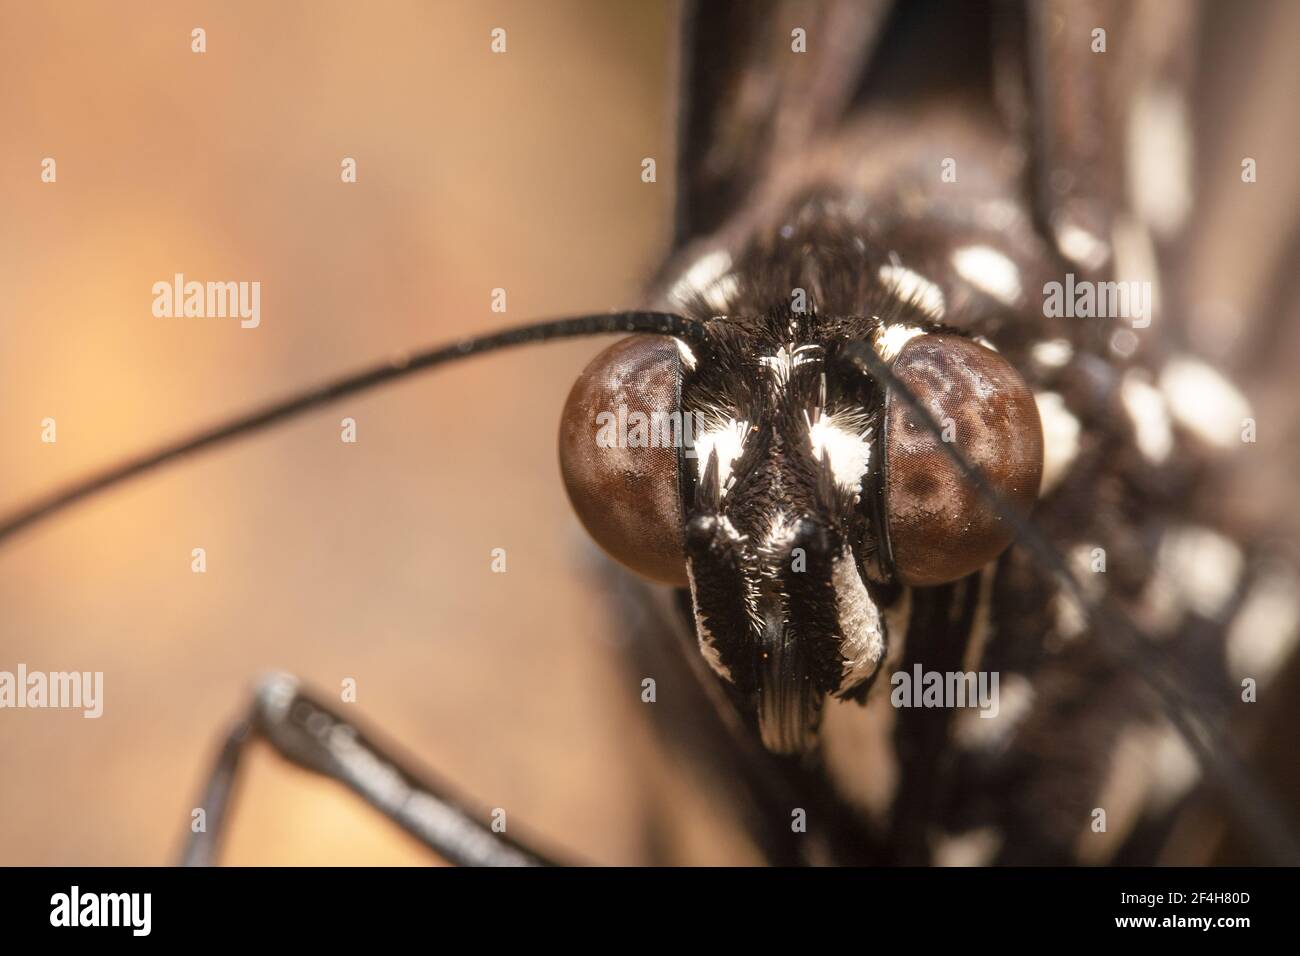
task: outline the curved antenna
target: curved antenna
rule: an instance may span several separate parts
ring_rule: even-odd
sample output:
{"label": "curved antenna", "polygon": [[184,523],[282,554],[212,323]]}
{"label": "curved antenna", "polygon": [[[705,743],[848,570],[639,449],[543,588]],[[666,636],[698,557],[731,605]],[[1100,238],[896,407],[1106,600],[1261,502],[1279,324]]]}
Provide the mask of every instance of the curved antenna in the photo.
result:
{"label": "curved antenna", "polygon": [[1248,768],[1223,735],[1211,725],[1157,655],[1151,641],[1108,596],[1096,601],[1084,590],[1059,551],[1026,514],[991,487],[981,470],[969,463],[955,444],[944,440],[942,430],[930,412],[868,343],[852,340],[841,347],[839,356],[850,368],[892,390],[902,399],[981,495],[1015,529],[1016,542],[1024,546],[1059,580],[1084,612],[1095,632],[1113,643],[1118,651],[1139,662],[1139,673],[1158,697],[1163,711],[1222,790],[1235,815],[1265,853],[1281,863],[1293,865],[1300,861],[1300,848],[1286,817],[1269,794],[1253,780]]}
{"label": "curved antenna", "polygon": [[[1026,514],[1002,498],[951,443],[943,442],[941,428],[916,396],[866,343],[854,341],[843,344],[839,355],[850,368],[893,389],[933,435],[974,487],[1015,528],[1017,540],[1035,554],[1073,596],[1094,628],[1109,639],[1125,641],[1125,653],[1143,664],[1141,675],[1155,691],[1169,719],[1221,787],[1236,816],[1267,854],[1286,864],[1300,862],[1300,848],[1284,815],[1265,791],[1254,782],[1244,762],[1196,708],[1156,656],[1142,632],[1109,598],[1094,601],[1082,588],[1060,553]],[[555,319],[471,338],[409,355],[317,387],[127,461],[73,485],[0,520],[0,541],[80,500],[184,456],[275,424],[343,397],[365,391],[440,364],[503,348],[550,340],[608,333],[651,333],[672,335],[707,349],[706,323],[669,313],[635,311]]]}
{"label": "curved antenna", "polygon": [[654,333],[670,335],[698,343],[703,340],[703,324],[670,313],[630,311],[554,319],[474,337],[395,358],[383,364],[342,377],[127,460],[53,493],[0,519],[0,542],[84,499],[182,457],[274,425],[344,397],[360,393],[440,365],[495,350],[538,342],[611,333]]}

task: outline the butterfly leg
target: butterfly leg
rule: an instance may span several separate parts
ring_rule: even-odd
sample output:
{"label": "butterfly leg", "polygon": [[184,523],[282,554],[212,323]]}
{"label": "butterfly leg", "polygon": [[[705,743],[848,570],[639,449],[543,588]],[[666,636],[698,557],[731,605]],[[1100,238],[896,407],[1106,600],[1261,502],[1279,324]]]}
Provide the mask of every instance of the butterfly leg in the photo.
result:
{"label": "butterfly leg", "polygon": [[455,864],[475,866],[518,866],[555,865],[553,861],[476,819],[444,786],[413,770],[286,674],[274,674],[261,682],[248,713],[231,730],[214,764],[203,793],[204,826],[189,833],[180,861],[183,866],[213,865],[230,814],[240,758],[250,742],[259,738],[270,744],[280,757],[343,784],[440,856]]}

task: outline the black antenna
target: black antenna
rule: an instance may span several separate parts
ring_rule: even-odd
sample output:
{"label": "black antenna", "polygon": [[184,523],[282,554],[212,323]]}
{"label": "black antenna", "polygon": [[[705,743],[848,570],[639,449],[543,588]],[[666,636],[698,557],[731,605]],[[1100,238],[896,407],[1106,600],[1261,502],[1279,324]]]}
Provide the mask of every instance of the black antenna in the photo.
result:
{"label": "black antenna", "polygon": [[81,500],[189,454],[265,428],[337,400],[449,362],[500,349],[537,342],[610,333],[655,333],[676,336],[690,342],[702,342],[702,324],[670,313],[636,311],[589,315],[549,320],[471,338],[395,358],[379,366],[351,374],[143,454],[76,483],[0,519],[1,541]]}
{"label": "black antenna", "polygon": [[[1003,499],[952,443],[942,441],[942,430],[916,396],[866,343],[853,341],[841,346],[840,357],[850,368],[888,386],[909,406],[979,493],[1015,528],[1017,539],[1051,570],[1082,608],[1096,631],[1105,639],[1124,642],[1123,653],[1142,662],[1139,672],[1158,696],[1169,719],[1221,787],[1238,819],[1267,854],[1286,864],[1300,862],[1300,847],[1274,801],[1253,781],[1248,769],[1221,734],[1211,727],[1156,656],[1141,630],[1108,597],[1096,602],[1083,590],[1062,556],[1025,513]],[[190,453],[257,431],[348,395],[355,394],[444,363],[503,348],[556,339],[611,333],[656,333],[676,336],[691,344],[708,348],[705,323],[668,313],[636,311],[555,319],[476,337],[409,355],[312,389],[113,467],[0,520],[0,541],[82,499]]]}

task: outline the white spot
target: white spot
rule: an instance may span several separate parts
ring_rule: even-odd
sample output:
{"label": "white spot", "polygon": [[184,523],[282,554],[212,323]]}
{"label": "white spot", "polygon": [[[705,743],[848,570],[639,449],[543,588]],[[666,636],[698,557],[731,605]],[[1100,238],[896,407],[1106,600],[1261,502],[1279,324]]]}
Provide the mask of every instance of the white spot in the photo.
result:
{"label": "white spot", "polygon": [[678,353],[683,366],[688,370],[694,370],[697,364],[697,360],[693,351],[686,342],[678,338],[674,338]]}
{"label": "white spot", "polygon": [[878,274],[883,284],[901,300],[917,306],[935,319],[942,319],[946,311],[946,301],[942,290],[937,284],[916,272],[900,265],[888,264],[880,267]]}
{"label": "white spot", "polygon": [[970,283],[1004,304],[1013,306],[1020,300],[1022,292],[1019,270],[1009,258],[997,250],[987,246],[971,246],[959,249],[953,253],[952,260],[957,272]]}
{"label": "white spot", "polygon": [[1032,358],[1040,365],[1050,368],[1060,368],[1068,364],[1073,355],[1073,348],[1069,341],[1063,338],[1059,338],[1037,343],[1031,350]]}
{"label": "white spot", "polygon": [[1061,395],[1054,392],[1034,393],[1043,431],[1044,443],[1044,464],[1039,497],[1051,492],[1064,477],[1077,456],[1079,448],[1080,426],[1078,421],[1068,409]]}
{"label": "white spot", "polygon": [[1050,599],[1055,621],[1054,632],[1052,636],[1057,645],[1075,640],[1087,631],[1087,615],[1071,591],[1060,590]]}
{"label": "white spot", "polygon": [[[1088,616],[1084,606],[1077,600],[1070,589],[1061,589],[1053,596],[1051,604],[1055,619],[1055,627],[1052,636],[1055,648],[1078,638],[1088,630]],[[1092,571],[1093,553],[1099,548],[1094,542],[1081,542],[1073,545],[1066,554],[1068,568],[1085,597],[1093,601],[1099,600],[1105,590],[1105,574]]]}
{"label": "white spot", "polygon": [[713,309],[721,313],[727,312],[738,288],[736,277],[728,274],[732,264],[730,254],[724,250],[715,250],[696,260],[670,290],[669,297],[679,306],[688,304],[694,297],[699,296]]}
{"label": "white spot", "polygon": [[1131,370],[1124,376],[1120,392],[1123,403],[1133,424],[1138,447],[1145,457],[1157,464],[1165,462],[1173,448],[1173,434],[1165,403],[1159,391],[1145,381],[1137,370]]}
{"label": "white spot", "polygon": [[1166,809],[1195,783],[1201,773],[1196,761],[1176,731],[1164,721],[1157,725],[1133,724],[1122,730],[1111,749],[1111,763],[1094,805],[1107,809],[1107,830],[1103,833],[1092,832],[1089,819],[1081,825],[1075,849],[1080,862],[1093,865],[1103,863],[1121,846],[1141,817]]}
{"label": "white spot", "polygon": [[956,835],[945,835],[931,836],[930,841],[934,865],[942,867],[965,867],[986,866],[991,862],[1002,845],[1003,839],[1001,832],[993,827],[981,827]]}
{"label": "white spot", "polygon": [[1110,749],[1110,763],[1094,804],[1105,809],[1107,826],[1104,832],[1092,832],[1090,816],[1081,821],[1074,849],[1079,862],[1092,865],[1104,863],[1122,844],[1140,817],[1150,791],[1154,767],[1157,729],[1147,725],[1136,724],[1125,727]]}
{"label": "white spot", "polygon": [[901,324],[894,324],[878,330],[874,338],[874,346],[879,355],[887,361],[893,360],[901,351],[907,342],[916,337],[926,334],[922,328]]}
{"label": "white spot", "polygon": [[1156,556],[1154,573],[1144,596],[1146,613],[1157,627],[1167,630],[1176,625],[1182,612],[1188,610],[1209,618],[1217,617],[1233,594],[1244,567],[1244,557],[1236,544],[1216,532],[1200,526],[1183,525],[1168,529],[1162,537]]}
{"label": "white spot", "polygon": [[1191,526],[1179,528],[1163,537],[1159,561],[1167,564],[1180,581],[1190,608],[1201,615],[1212,617],[1218,615],[1234,592],[1244,567],[1244,558],[1240,549],[1234,542],[1207,528]]}
{"label": "white spot", "polygon": [[1128,118],[1127,155],[1128,193],[1134,208],[1155,233],[1163,237],[1173,235],[1185,221],[1192,204],[1191,178],[1191,144],[1186,106],[1183,96],[1172,87],[1163,84],[1148,88],[1136,98]]}
{"label": "white spot", "polygon": [[1169,808],[1195,784],[1201,775],[1198,761],[1181,735],[1170,726],[1158,731],[1151,760],[1152,772],[1147,813],[1157,813]]}
{"label": "white spot", "polygon": [[860,490],[862,480],[869,470],[871,455],[870,433],[860,436],[836,426],[834,416],[821,416],[808,430],[814,456],[819,459],[824,455],[828,457],[832,473],[838,486],[843,490],[856,492]]}
{"label": "white spot", "polygon": [[1160,293],[1159,272],[1154,245],[1149,230],[1133,217],[1120,216],[1115,219],[1112,235],[1115,257],[1115,280],[1123,282],[1149,283],[1150,292],[1146,314],[1141,316],[1135,314],[1128,316],[1134,328],[1144,328],[1150,325],[1160,306]]}
{"label": "white spot", "polygon": [[1235,681],[1252,676],[1262,688],[1268,684],[1295,648],[1300,632],[1300,598],[1296,574],[1290,566],[1279,564],[1261,571],[1259,579],[1252,585],[1228,632],[1226,649],[1228,672]]}
{"label": "white spot", "polygon": [[841,682],[841,689],[854,686],[874,673],[884,653],[884,639],[879,610],[867,592],[856,566],[852,553],[846,550],[835,559],[832,580],[842,634],[841,653],[844,659],[844,670]]}
{"label": "white spot", "polygon": [[719,483],[724,495],[731,472],[733,463],[743,452],[744,443],[749,431],[749,422],[741,420],[729,419],[718,427],[707,430],[696,436],[695,440],[697,479],[702,478],[711,454],[716,453],[718,461],[718,473]]}
{"label": "white spot", "polygon": [[700,257],[688,268],[681,281],[688,283],[696,289],[706,287],[715,282],[729,271],[731,266],[731,258],[727,250],[715,250]]}
{"label": "white spot", "polygon": [[1065,257],[1091,271],[1099,269],[1110,256],[1110,249],[1104,241],[1091,232],[1066,219],[1054,224],[1054,230],[1057,246]]}
{"label": "white spot", "polygon": [[997,707],[984,714],[977,708],[964,708],[960,710],[954,723],[953,734],[959,747],[969,750],[998,750],[1009,744],[1015,730],[1032,709],[1035,698],[1033,687],[1024,675],[1015,673],[1001,673],[999,677]]}
{"label": "white spot", "polygon": [[1253,415],[1250,404],[1223,376],[1200,360],[1185,356],[1177,356],[1163,367],[1158,384],[1171,413],[1179,424],[1209,444],[1224,448],[1239,442],[1243,420]]}

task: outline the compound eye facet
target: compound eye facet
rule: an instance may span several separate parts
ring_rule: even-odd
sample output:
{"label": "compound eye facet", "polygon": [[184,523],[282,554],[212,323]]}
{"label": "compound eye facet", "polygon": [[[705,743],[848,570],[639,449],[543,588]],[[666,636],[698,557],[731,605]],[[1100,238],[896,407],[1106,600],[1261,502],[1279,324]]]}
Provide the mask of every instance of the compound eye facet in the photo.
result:
{"label": "compound eye facet", "polygon": [[[893,363],[893,374],[914,393],[964,459],[981,471],[992,488],[1012,506],[1026,513],[1038,496],[1043,464],[1043,433],[1033,393],[1010,364],[999,353],[958,335],[929,333],[908,341]],[[976,571],[1003,552],[1014,536],[1011,525],[964,475],[933,434],[902,399],[890,393],[885,402],[885,512],[896,577],[907,585],[928,586],[951,582]]]}
{"label": "compound eye facet", "polygon": [[610,556],[642,576],[677,586],[686,587],[678,448],[680,429],[681,361],[675,339],[667,336],[636,335],[615,343],[596,357],[579,376],[566,402],[559,431],[559,457],[563,479],[574,510],[590,535]]}

